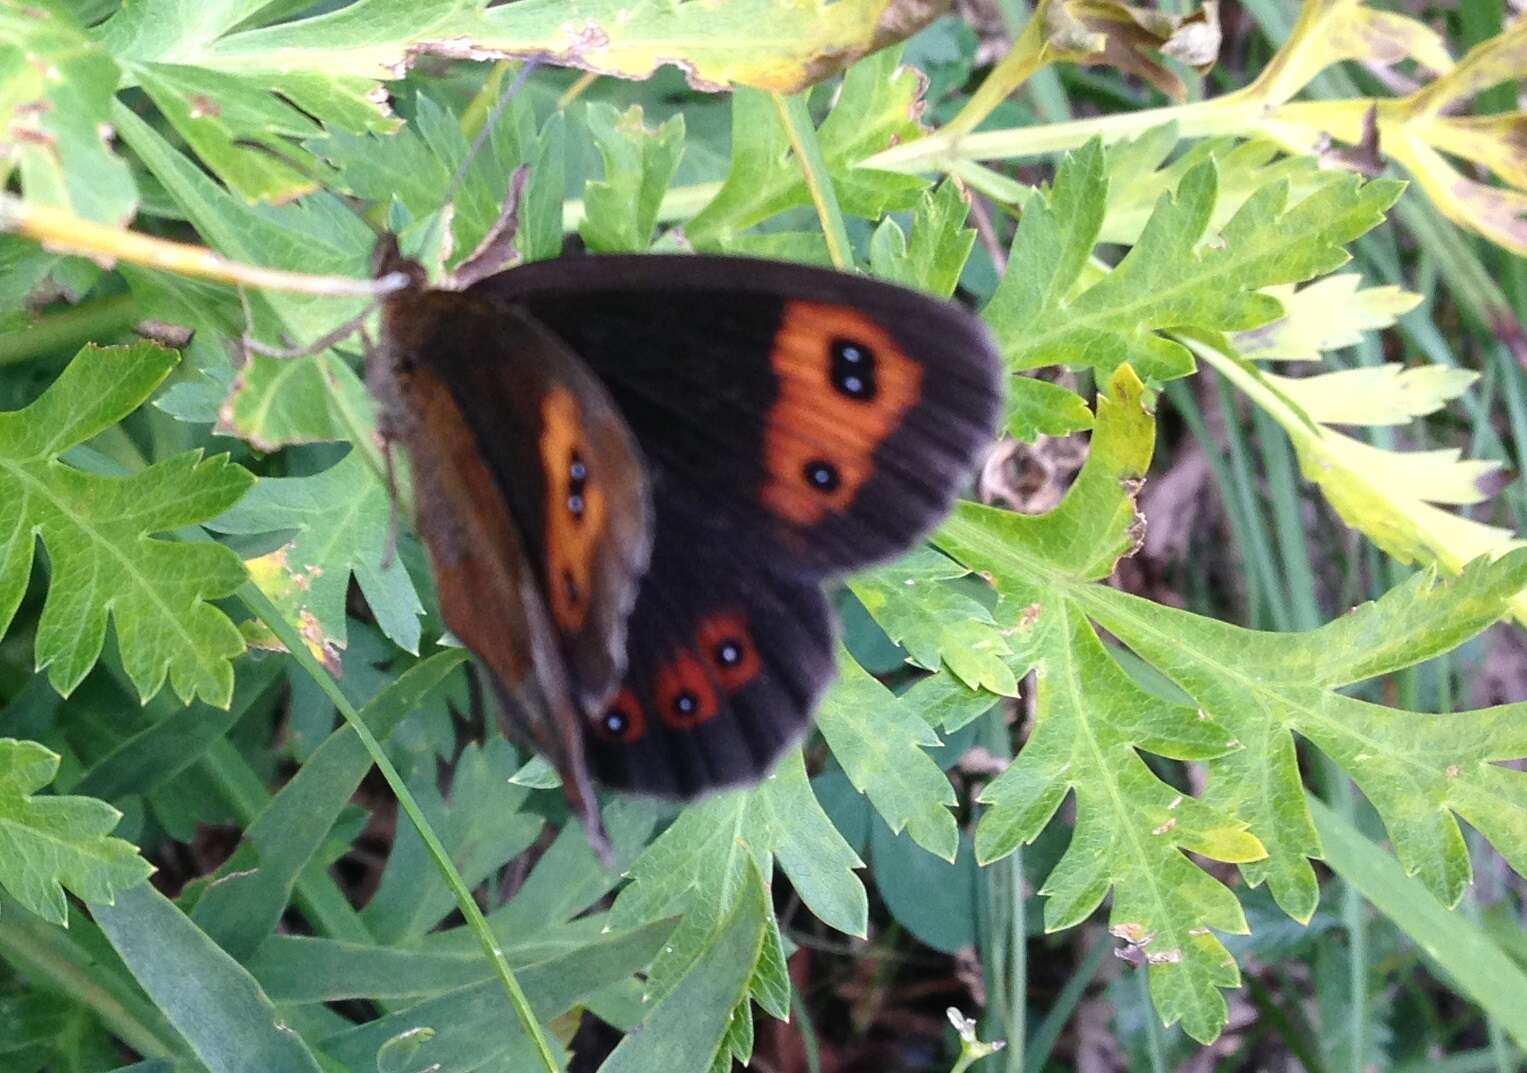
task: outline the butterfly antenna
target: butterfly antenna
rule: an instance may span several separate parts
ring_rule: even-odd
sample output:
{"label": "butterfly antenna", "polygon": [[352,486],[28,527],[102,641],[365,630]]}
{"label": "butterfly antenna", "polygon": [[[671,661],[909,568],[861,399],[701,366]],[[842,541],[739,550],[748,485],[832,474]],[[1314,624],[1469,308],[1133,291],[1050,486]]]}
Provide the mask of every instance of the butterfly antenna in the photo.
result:
{"label": "butterfly antenna", "polygon": [[441,205],[441,210],[434,215],[422,247],[427,250],[437,237],[437,229],[446,218],[445,208],[452,204],[471,167],[486,145],[504,112],[539,65],[539,61],[533,58],[526,60],[507,89],[499,97],[488,114],[447,186]]}

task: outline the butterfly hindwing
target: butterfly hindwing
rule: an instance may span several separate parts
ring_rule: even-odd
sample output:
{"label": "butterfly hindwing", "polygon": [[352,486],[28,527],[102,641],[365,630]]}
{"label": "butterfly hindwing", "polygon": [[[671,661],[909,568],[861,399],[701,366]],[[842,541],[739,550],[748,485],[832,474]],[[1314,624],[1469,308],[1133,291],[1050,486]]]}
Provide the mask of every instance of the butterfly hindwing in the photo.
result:
{"label": "butterfly hindwing", "polygon": [[817,700],[833,674],[833,628],[829,607],[818,583],[772,572],[767,557],[746,554],[747,537],[728,533],[660,493],[657,501],[658,531],[650,570],[644,580],[630,621],[627,677],[611,705],[592,720],[588,751],[595,777],[610,788],[684,799],[711,790],[755,781],[767,772],[781,751],[799,739]]}
{"label": "butterfly hindwing", "polygon": [[727,257],[630,256],[572,258],[529,265],[484,281],[479,287],[527,310],[561,338],[603,381],[636,435],[654,474],[736,531],[761,535],[777,570],[821,578],[891,557],[928,533],[967,483],[1001,416],[1001,365],[981,322],[951,304],[871,279],[798,265]]}

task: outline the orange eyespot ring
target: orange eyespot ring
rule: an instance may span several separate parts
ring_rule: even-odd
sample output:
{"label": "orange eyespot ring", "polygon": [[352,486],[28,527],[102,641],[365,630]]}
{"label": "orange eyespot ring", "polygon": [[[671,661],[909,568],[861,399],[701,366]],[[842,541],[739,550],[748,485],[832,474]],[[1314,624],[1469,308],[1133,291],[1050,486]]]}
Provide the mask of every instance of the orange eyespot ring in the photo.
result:
{"label": "orange eyespot ring", "polygon": [[657,714],[664,724],[674,729],[686,730],[694,728],[715,717],[720,710],[711,680],[704,667],[691,653],[681,652],[657,674],[654,691]]}
{"label": "orange eyespot ring", "polygon": [[696,629],[697,644],[716,679],[727,692],[734,692],[744,687],[758,675],[762,668],[761,659],[744,616],[733,610],[712,615],[702,621]]}
{"label": "orange eyespot ring", "polygon": [[597,736],[612,743],[631,744],[643,738],[646,727],[645,713],[630,688],[623,688],[615,696],[606,712],[593,725]]}

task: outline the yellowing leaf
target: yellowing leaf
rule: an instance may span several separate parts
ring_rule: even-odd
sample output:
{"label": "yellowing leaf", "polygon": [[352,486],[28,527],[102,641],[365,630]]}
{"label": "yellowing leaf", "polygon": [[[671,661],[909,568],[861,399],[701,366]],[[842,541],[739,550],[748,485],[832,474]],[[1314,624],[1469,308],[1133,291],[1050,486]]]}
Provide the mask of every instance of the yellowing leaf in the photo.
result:
{"label": "yellowing leaf", "polygon": [[[1393,362],[1378,366],[1349,369],[1305,378],[1290,378],[1264,372],[1265,379],[1299,407],[1309,419],[1324,424],[1374,426],[1403,425],[1414,417],[1433,413],[1465,392],[1479,375],[1471,371],[1435,365],[1407,368]],[[1418,461],[1422,456],[1408,453],[1402,457]],[[1494,471],[1494,464],[1482,463],[1486,471]],[[1455,458],[1457,452],[1442,452]],[[1438,501],[1465,502],[1451,499]]]}
{"label": "yellowing leaf", "polygon": [[240,71],[314,70],[381,80],[396,78],[422,54],[458,59],[530,58],[631,79],[647,79],[665,64],[680,67],[694,88],[717,90],[739,85],[790,94],[838,72],[867,53],[906,38],[939,14],[940,6],[914,0],[739,0],[723,5],[700,3],[673,4],[664,0],[580,0],[576,3],[486,5],[486,0],[459,0],[421,5],[414,0],[368,0],[306,19],[232,34],[209,46],[200,63]]}
{"label": "yellowing leaf", "polygon": [[1391,326],[1398,317],[1416,307],[1422,296],[1395,286],[1362,287],[1362,277],[1355,273],[1340,273],[1320,279],[1296,291],[1292,285],[1266,289],[1283,304],[1284,316],[1262,327],[1234,335],[1234,341],[1241,356],[1250,360],[1321,361],[1324,352],[1358,344],[1363,332]]}
{"label": "yellowing leaf", "polygon": [[1345,60],[1366,60],[1388,66],[1410,57],[1430,70],[1441,72],[1451,69],[1453,61],[1441,36],[1421,21],[1402,14],[1368,7],[1362,0],[1308,0],[1301,6],[1299,18],[1287,41],[1247,92],[1274,106],[1290,100],[1325,68]]}
{"label": "yellowing leaf", "polygon": [[[1317,485],[1345,522],[1368,536],[1382,549],[1404,563],[1434,564],[1453,574],[1480,556],[1498,556],[1521,543],[1512,532],[1443,510],[1435,504],[1468,504],[1487,498],[1497,466],[1493,463],[1459,460],[1456,450],[1416,453],[1396,452],[1370,446],[1316,423],[1265,374],[1247,362],[1201,340],[1192,345],[1195,354],[1215,367],[1282,425],[1294,446],[1304,475]],[[1527,623],[1527,593],[1512,599],[1511,613]],[[1330,404],[1317,398],[1317,409]]]}

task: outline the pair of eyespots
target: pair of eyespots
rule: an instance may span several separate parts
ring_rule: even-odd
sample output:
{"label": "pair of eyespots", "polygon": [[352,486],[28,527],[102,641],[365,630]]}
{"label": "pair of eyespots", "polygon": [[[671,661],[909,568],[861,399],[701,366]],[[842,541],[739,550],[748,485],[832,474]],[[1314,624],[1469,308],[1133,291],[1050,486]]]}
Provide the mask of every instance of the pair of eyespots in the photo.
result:
{"label": "pair of eyespots", "polygon": [[[761,660],[742,615],[729,612],[711,616],[701,622],[694,633],[695,649],[681,651],[657,672],[653,679],[652,700],[656,716],[665,726],[677,730],[693,729],[720,715],[723,697],[744,688],[761,671]],[[627,688],[621,690],[599,724],[604,737],[628,744],[640,739],[646,728],[646,714],[632,691]]]}
{"label": "pair of eyespots", "polygon": [[575,449],[570,452],[567,468],[567,485],[566,508],[575,520],[581,520],[586,507],[585,492],[589,476],[587,467],[578,451]]}
{"label": "pair of eyespots", "polygon": [[[850,400],[867,403],[873,401],[878,393],[876,373],[876,357],[871,347],[849,338],[839,337],[832,339],[828,347],[830,384],[837,393]],[[840,469],[828,459],[812,458],[803,466],[803,476],[808,487],[825,495],[832,495],[842,484]]]}

